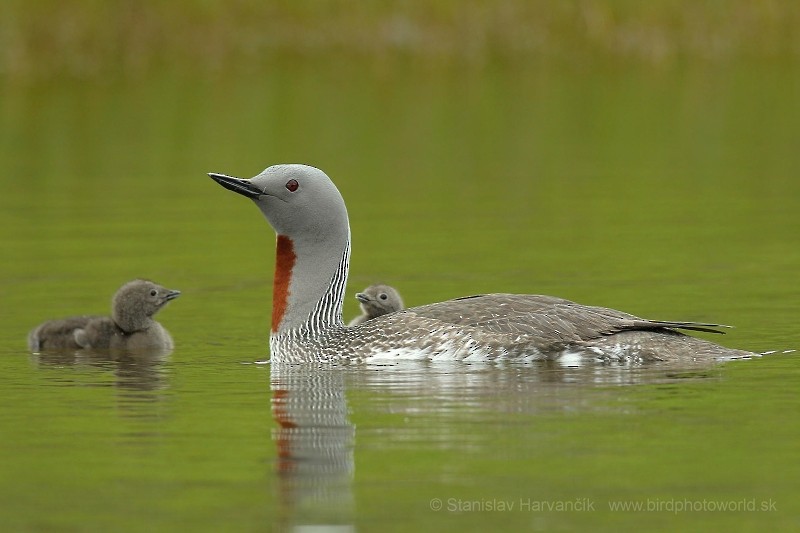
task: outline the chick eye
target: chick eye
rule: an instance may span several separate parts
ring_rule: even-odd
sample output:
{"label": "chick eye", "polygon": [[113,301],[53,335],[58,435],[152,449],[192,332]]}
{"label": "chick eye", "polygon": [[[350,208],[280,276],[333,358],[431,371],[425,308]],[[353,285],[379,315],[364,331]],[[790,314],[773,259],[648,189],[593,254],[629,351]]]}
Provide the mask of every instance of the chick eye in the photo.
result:
{"label": "chick eye", "polygon": [[387,294],[383,293],[382,292],[379,296],[380,299],[382,300],[386,300],[388,298]]}
{"label": "chick eye", "polygon": [[285,186],[290,192],[294,192],[298,189],[299,185],[299,183],[294,179],[290,179],[290,180],[286,182]]}
{"label": "chick eye", "polygon": [[150,294],[150,296],[156,296],[158,294],[157,290],[153,289],[151,289]]}

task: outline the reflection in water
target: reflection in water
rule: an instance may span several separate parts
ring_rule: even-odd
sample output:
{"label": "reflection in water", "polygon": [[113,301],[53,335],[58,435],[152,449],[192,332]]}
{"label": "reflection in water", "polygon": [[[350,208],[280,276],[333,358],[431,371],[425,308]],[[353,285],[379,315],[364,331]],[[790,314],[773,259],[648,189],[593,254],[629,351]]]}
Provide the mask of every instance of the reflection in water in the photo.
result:
{"label": "reflection in water", "polygon": [[481,363],[405,361],[389,365],[365,365],[348,373],[348,386],[391,394],[393,398],[416,398],[415,408],[421,412],[434,413],[456,409],[464,416],[469,409],[491,413],[502,412],[535,413],[545,411],[598,408],[585,403],[590,390],[594,399],[606,391],[613,392],[617,386],[675,382],[679,380],[715,377],[717,366],[707,364],[692,366],[655,363],[645,364],[592,364],[579,367],[566,367],[556,361],[537,361],[526,363]]}
{"label": "reflection in water", "polygon": [[[168,359],[169,353],[143,354],[96,352],[84,350],[35,353],[31,355],[32,360],[39,368],[54,370],[69,367],[83,367],[111,371],[115,378],[113,385],[123,391],[130,391],[151,392],[165,389],[167,385],[164,364]],[[62,380],[67,376],[59,375]]]}
{"label": "reflection in water", "polygon": [[[606,408],[599,403],[619,385],[671,382],[680,379],[713,377],[714,369],[655,365],[592,365],[573,369],[548,361],[524,364],[471,364],[460,362],[436,363],[404,360],[396,364],[380,365],[355,364],[339,366],[311,365],[273,365],[271,369],[272,413],[277,426],[273,438],[277,449],[276,478],[280,512],[278,529],[300,530],[303,526],[322,526],[349,529],[355,510],[353,491],[355,427],[350,421],[346,391],[369,391],[370,403],[354,405],[365,416],[381,412],[400,413],[421,420],[427,417],[431,424],[413,424],[408,428],[393,426],[391,443],[382,440],[384,446],[432,446],[455,448],[459,453],[473,446],[491,446],[491,437],[484,431],[472,431],[475,426],[451,423],[455,421],[485,421],[495,425],[497,413],[589,410]],[[463,428],[475,434],[457,434]]]}
{"label": "reflection in water", "polygon": [[280,500],[279,529],[285,529],[306,526],[327,526],[326,530],[346,531],[351,529],[353,518],[353,501],[352,486],[354,471],[353,448],[355,428],[349,421],[342,368],[301,365],[273,365],[271,369],[272,411],[278,427],[273,437],[277,446],[277,493]]}
{"label": "reflection in water", "polygon": [[[112,437],[116,443],[147,456],[162,436],[160,423],[165,417],[165,398],[169,383],[166,363],[170,353],[144,354],[97,352],[85,350],[77,350],[72,352],[44,352],[31,355],[32,359],[50,381],[60,386],[75,387],[103,387],[112,389],[116,415],[123,423],[116,427]],[[108,401],[108,395],[103,393],[93,396],[94,400],[104,403]],[[92,402],[90,398],[84,398],[85,402]]]}
{"label": "reflection in water", "polygon": [[[95,352],[84,350],[77,350],[70,352],[45,352],[32,354],[31,359],[40,369],[48,371],[50,380],[62,386],[78,386],[113,387],[116,399],[117,413],[121,418],[143,422],[157,421],[163,418],[163,403],[165,392],[169,387],[167,362],[170,353],[142,354]],[[129,427],[120,436],[124,442],[137,443],[146,442],[141,437],[149,437],[152,430],[149,423],[146,427]]]}

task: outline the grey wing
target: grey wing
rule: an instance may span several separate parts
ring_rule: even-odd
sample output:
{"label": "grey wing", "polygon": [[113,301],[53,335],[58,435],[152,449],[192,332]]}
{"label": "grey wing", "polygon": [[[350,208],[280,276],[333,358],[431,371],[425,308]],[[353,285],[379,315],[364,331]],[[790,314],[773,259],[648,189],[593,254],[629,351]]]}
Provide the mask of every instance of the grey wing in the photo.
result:
{"label": "grey wing", "polygon": [[711,328],[724,327],[720,325],[688,322],[654,321],[612,309],[583,305],[567,300],[550,296],[536,295],[488,294],[466,297],[414,308],[404,311],[450,324],[476,327],[484,331],[497,334],[531,336],[546,342],[569,342],[582,341],[631,330],[685,329],[723,333]]}
{"label": "grey wing", "polygon": [[29,333],[28,340],[29,347],[31,351],[37,351],[49,349],[71,349],[81,347],[75,341],[74,336],[74,332],[78,329],[85,327],[88,322],[95,317],[90,316],[76,316],[44,322]]}
{"label": "grey wing", "polygon": [[91,348],[91,343],[88,335],[85,329],[80,328],[74,330],[73,335],[74,340],[77,345],[84,349]]}
{"label": "grey wing", "polygon": [[88,321],[84,328],[75,331],[75,341],[83,348],[90,348],[96,350],[103,350],[111,348],[112,339],[118,335],[119,329],[110,317],[94,317],[92,320]]}

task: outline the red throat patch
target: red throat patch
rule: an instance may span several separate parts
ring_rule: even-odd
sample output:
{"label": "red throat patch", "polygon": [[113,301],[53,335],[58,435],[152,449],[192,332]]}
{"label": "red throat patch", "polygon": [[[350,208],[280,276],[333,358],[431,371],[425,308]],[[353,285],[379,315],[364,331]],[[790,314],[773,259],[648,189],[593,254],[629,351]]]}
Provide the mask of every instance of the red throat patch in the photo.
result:
{"label": "red throat patch", "polygon": [[276,258],[273,289],[273,300],[272,321],[271,328],[273,332],[277,331],[285,313],[288,301],[289,291],[293,268],[296,261],[296,257],[292,240],[284,235],[278,235],[276,249]]}

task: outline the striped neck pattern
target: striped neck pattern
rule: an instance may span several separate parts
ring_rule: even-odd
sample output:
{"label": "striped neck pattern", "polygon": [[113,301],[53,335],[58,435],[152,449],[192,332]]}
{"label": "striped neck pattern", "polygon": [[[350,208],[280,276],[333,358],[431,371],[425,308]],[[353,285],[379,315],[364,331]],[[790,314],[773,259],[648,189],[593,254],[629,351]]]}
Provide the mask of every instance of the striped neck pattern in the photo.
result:
{"label": "striped neck pattern", "polygon": [[350,232],[348,227],[347,240],[341,258],[329,282],[326,290],[314,307],[307,320],[301,326],[279,332],[273,331],[270,337],[271,358],[273,362],[285,362],[308,361],[310,355],[313,360],[321,361],[333,359],[336,355],[323,353],[325,344],[322,339],[332,333],[337,333],[344,329],[344,324],[342,314],[351,253]]}
{"label": "striped neck pattern", "polygon": [[313,310],[307,322],[303,327],[312,336],[316,336],[331,328],[343,326],[342,314],[349,268],[350,252],[350,236],[348,231],[348,238],[340,261],[330,281],[328,288]]}

